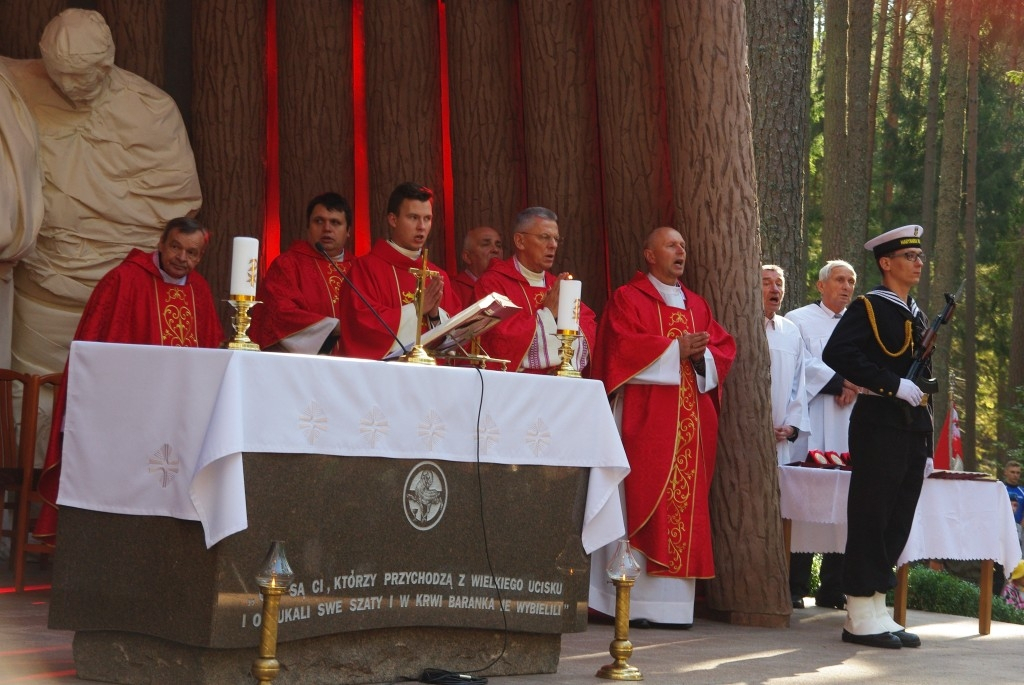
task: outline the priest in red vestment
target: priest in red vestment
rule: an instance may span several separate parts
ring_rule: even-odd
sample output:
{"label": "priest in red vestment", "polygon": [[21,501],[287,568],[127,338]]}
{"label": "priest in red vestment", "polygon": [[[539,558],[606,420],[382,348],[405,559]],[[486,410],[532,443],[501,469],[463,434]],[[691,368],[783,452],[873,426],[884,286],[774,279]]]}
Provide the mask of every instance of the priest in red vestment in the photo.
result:
{"label": "priest in red vestment", "polygon": [[480,226],[472,229],[465,235],[461,259],[466,268],[454,277],[453,281],[463,307],[468,307],[476,301],[475,292],[475,285],[480,275],[484,273],[493,259],[503,259],[503,243],[500,235],[494,228],[487,226]]}
{"label": "priest in red vestment", "polygon": [[[219,346],[224,336],[209,285],[194,269],[199,264],[209,240],[208,230],[192,218],[175,218],[166,225],[155,252],[146,253],[134,248],[121,264],[110,271],[97,284],[86,305],[73,339],[83,341],[213,348]],[[63,381],[57,395],[47,453],[38,489],[45,502],[33,534],[42,541],[53,541],[56,535],[57,497],[59,482],[68,371],[66,365]]]}
{"label": "priest in red vestment", "polygon": [[[306,205],[307,233],[305,239],[293,242],[287,251],[277,257],[260,283],[256,299],[261,302],[252,309],[252,325],[248,334],[262,349],[309,354],[340,354],[338,342],[341,324],[340,292],[344,284],[338,269],[346,273],[351,263],[346,247],[352,225],[353,212],[348,201],[338,193],[330,192],[315,197]],[[318,243],[330,259],[316,248]]]}
{"label": "priest in red vestment", "polygon": [[[685,266],[685,241],[675,229],[664,227],[656,229],[646,239],[643,254],[649,273],[640,273],[614,293],[601,320],[594,372],[606,385],[632,470],[625,480],[626,526],[631,545],[642,555],[645,569],[631,594],[631,618],[654,623],[692,624],[694,578],[714,577],[708,498],[715,465],[717,432],[722,386],[736,353],[734,339],[716,322],[705,299],[678,283]],[[614,594],[603,577],[592,576],[591,607],[614,614]],[[604,576],[600,556],[596,554],[592,566]]]}
{"label": "priest in red vestment", "polygon": [[[415,183],[407,182],[395,187],[386,206],[390,238],[377,241],[369,253],[356,260],[349,271],[350,287],[343,288],[341,294],[343,324],[340,331],[342,355],[370,359],[381,359],[410,349],[415,341],[417,322],[415,296],[417,289],[417,276],[410,270],[422,268],[422,252],[431,229],[433,193],[430,189]],[[438,275],[430,277],[425,286],[423,304],[425,330],[442,323],[461,309],[459,299],[445,272],[429,261],[426,267]]]}
{"label": "priest in red vestment", "polygon": [[[512,370],[551,374],[561,365],[560,342],[556,335],[560,281],[571,277],[567,272],[554,276],[549,270],[553,264],[560,239],[556,213],[541,207],[531,207],[520,213],[516,219],[513,238],[514,255],[507,260],[493,262],[476,283],[475,298],[479,299],[493,292],[504,295],[523,309],[492,328],[480,338],[483,348],[489,356],[510,361]],[[596,334],[596,317],[590,308],[581,303],[579,319],[581,336],[574,341],[572,364],[577,371],[582,371],[589,363]]]}

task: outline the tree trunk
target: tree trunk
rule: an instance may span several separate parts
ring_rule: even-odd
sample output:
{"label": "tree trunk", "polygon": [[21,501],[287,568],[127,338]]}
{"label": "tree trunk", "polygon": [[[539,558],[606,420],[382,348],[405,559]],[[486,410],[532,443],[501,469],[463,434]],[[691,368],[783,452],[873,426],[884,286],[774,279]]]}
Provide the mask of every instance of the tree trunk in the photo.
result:
{"label": "tree trunk", "polygon": [[881,169],[882,177],[882,197],[879,203],[881,210],[880,215],[883,228],[892,227],[893,218],[891,208],[893,200],[894,172],[896,165],[897,148],[899,140],[899,104],[901,100],[903,61],[905,46],[906,23],[905,0],[898,0],[893,15],[893,36],[890,47],[887,74],[887,83],[886,114],[884,122],[883,149]]}
{"label": "tree trunk", "polygon": [[[941,156],[936,230],[931,258],[934,266],[930,295],[926,311],[933,317],[940,312],[945,303],[942,292],[954,292],[959,282],[960,262],[958,258],[962,251],[960,233],[962,206],[965,120],[967,104],[967,72],[972,0],[952,3],[950,41],[946,85],[946,99]],[[955,328],[943,331],[945,339],[939,341],[932,356],[933,374],[941,381],[947,379],[950,360],[951,341]],[[939,423],[946,413],[947,401],[945,393],[938,393],[934,400],[934,415]]]}
{"label": "tree trunk", "polygon": [[[752,315],[759,307],[759,254],[748,82],[745,70],[746,29],[742,1],[732,0],[698,4],[687,0],[668,0],[664,5],[664,34],[669,135],[673,152],[672,171],[679,228],[688,243],[687,284],[706,297],[717,317],[737,339],[738,356],[725,385],[711,511],[717,578],[708,584],[708,606],[714,614],[736,623],[776,626],[787,625],[791,612],[779,506],[777,466],[770,427],[769,359],[760,318]],[[735,493],[744,492],[744,506],[735,506]]]}
{"label": "tree trunk", "polygon": [[198,218],[211,228],[211,238],[199,270],[209,283],[227,333],[233,329],[228,325],[231,309],[222,301],[229,288],[233,236],[261,236],[264,220],[265,175],[263,159],[265,132],[264,86],[265,10],[263,1],[239,4],[231,0],[192,0],[193,18],[194,129],[191,140],[201,181],[204,201]]}
{"label": "tree trunk", "polygon": [[427,244],[430,260],[438,264],[445,263],[444,229],[448,210],[444,202],[443,146],[440,93],[438,10],[436,3],[413,0],[396,0],[387,2],[364,2],[367,124],[371,216],[367,217],[374,239],[387,237],[386,208],[388,198],[395,186],[407,180],[419,183],[433,189],[433,225]]}
{"label": "tree trunk", "polygon": [[559,228],[565,242],[559,246],[554,271],[569,271],[583,281],[583,299],[596,310],[601,310],[607,297],[606,227],[600,200],[602,192],[599,124],[594,105],[597,99],[595,46],[590,19],[591,2],[553,3],[546,0],[519,0],[520,15],[526,166],[529,175],[528,204],[545,206],[559,214]]}
{"label": "tree trunk", "polygon": [[960,422],[965,470],[977,471],[978,461],[976,452],[978,369],[977,358],[976,284],[977,172],[978,138],[979,22],[980,9],[976,0],[971,10],[968,57],[968,84],[967,113],[964,227],[965,243],[964,255],[967,284],[964,300],[965,310],[960,328],[963,332],[963,360],[962,365],[965,381],[964,414]]}
{"label": "tree trunk", "polygon": [[[5,0],[1,3],[3,7],[3,21],[0,21],[0,55],[17,59],[41,58],[38,43],[43,31],[48,22],[67,7],[65,0]],[[120,64],[115,54],[115,63]]]}
{"label": "tree trunk", "polygon": [[862,246],[867,238],[869,201],[871,180],[869,131],[874,127],[874,113],[868,108],[871,72],[872,2],[861,1],[849,2],[849,18],[847,76],[847,115],[846,168],[847,210],[844,230],[839,243],[844,258],[854,264],[858,273],[863,273],[867,253]]}
{"label": "tree trunk", "polygon": [[[928,96],[924,145],[923,181],[921,223],[925,229],[923,241],[923,248],[926,253],[931,254],[935,243],[936,227],[936,199],[938,180],[938,126],[940,107],[939,99],[942,68],[943,45],[945,38],[946,14],[946,0],[936,0],[933,12],[933,31],[929,64]],[[923,270],[918,292],[922,302],[929,302],[932,265]]]}
{"label": "tree trunk", "polygon": [[848,0],[829,0],[825,3],[824,68],[824,184],[822,201],[823,221],[821,237],[821,262],[833,259],[845,259],[857,266],[854,256],[847,254],[843,234],[846,229],[846,219],[848,212],[847,123]]}
{"label": "tree trunk", "polygon": [[[305,217],[306,206],[312,197],[328,191],[338,192],[353,204],[355,187],[352,58],[352,14],[351,1],[339,3],[335,0],[307,0],[298,3],[276,0],[276,15],[278,51],[278,92],[280,188],[280,250],[284,251],[293,241],[306,238],[307,228]],[[352,220],[360,232],[368,233],[372,218],[356,214]],[[354,234],[347,249],[354,249]]]}
{"label": "tree trunk", "polygon": [[507,257],[511,246],[511,224],[516,213],[526,206],[526,173],[522,161],[524,156],[522,111],[520,105],[521,88],[517,13],[514,4],[483,2],[475,0],[447,0],[449,59],[449,95],[451,106],[452,161],[456,226],[454,248],[460,255],[462,242],[467,231],[479,225],[491,225],[503,235]]}
{"label": "tree trunk", "polygon": [[595,42],[598,73],[605,75],[597,83],[602,169],[602,203],[606,224],[611,228],[605,249],[611,268],[611,289],[628,281],[643,264],[640,247],[651,229],[674,223],[669,157],[670,150],[665,122],[667,114],[662,81],[658,78],[663,60],[659,16],[649,3],[638,3],[633,0],[602,0],[594,3]]}
{"label": "tree trunk", "polygon": [[813,5],[808,0],[748,0],[747,5],[747,21],[753,139],[757,185],[762,262],[780,265],[788,275],[786,309],[802,306],[806,297],[806,234],[803,218],[803,197],[806,185],[806,154],[808,131],[807,104],[810,98],[810,52]]}
{"label": "tree trunk", "polygon": [[[877,115],[877,108],[880,89],[880,82],[886,42],[888,19],[888,0],[878,0],[878,18],[876,36],[874,45],[875,49],[872,65],[870,90],[869,94],[868,109],[873,123]],[[868,167],[872,168],[875,146],[876,126],[870,125],[868,132]],[[896,32],[894,27],[894,39]]]}

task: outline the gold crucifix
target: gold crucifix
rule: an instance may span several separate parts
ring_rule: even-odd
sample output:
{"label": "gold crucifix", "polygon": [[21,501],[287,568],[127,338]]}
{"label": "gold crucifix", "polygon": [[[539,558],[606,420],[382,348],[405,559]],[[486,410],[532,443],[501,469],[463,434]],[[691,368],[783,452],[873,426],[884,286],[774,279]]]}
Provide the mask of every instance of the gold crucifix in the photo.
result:
{"label": "gold crucifix", "polygon": [[426,282],[428,278],[438,276],[440,272],[428,269],[428,250],[424,248],[421,257],[421,266],[409,268],[409,272],[416,276],[417,286],[414,298],[416,315],[415,342],[411,351],[400,359],[409,362],[430,365],[436,365],[434,358],[429,355],[421,345],[421,335],[424,313],[423,308]]}

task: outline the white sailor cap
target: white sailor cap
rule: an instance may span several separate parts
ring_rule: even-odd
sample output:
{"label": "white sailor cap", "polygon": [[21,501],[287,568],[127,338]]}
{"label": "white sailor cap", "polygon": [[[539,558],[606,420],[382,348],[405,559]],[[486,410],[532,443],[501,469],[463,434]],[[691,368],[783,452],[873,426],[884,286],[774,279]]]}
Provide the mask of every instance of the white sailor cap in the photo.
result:
{"label": "white sailor cap", "polygon": [[913,247],[921,248],[922,244],[921,237],[924,229],[918,225],[906,225],[886,232],[867,241],[864,246],[867,250],[872,250],[876,259],[902,248]]}

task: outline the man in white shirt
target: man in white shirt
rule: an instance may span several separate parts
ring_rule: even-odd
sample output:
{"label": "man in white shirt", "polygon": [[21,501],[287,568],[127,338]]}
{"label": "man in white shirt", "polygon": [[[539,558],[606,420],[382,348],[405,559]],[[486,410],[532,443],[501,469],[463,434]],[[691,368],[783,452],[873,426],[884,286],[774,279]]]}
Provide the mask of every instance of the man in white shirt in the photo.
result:
{"label": "man in white shirt", "polygon": [[[853,265],[841,260],[830,260],[821,268],[816,286],[822,299],[787,313],[786,318],[798,327],[806,350],[805,370],[810,432],[798,437],[793,446],[794,454],[802,458],[810,451],[833,452],[840,455],[848,452],[848,433],[850,416],[860,388],[835,372],[821,360],[822,351],[853,296],[857,280]],[[845,599],[841,589],[843,555],[839,553],[824,554],[819,573],[820,584],[815,596],[816,605],[839,609],[845,608]],[[802,608],[804,596],[808,593],[813,554],[797,553],[790,557],[790,585],[794,608]]]}

